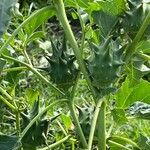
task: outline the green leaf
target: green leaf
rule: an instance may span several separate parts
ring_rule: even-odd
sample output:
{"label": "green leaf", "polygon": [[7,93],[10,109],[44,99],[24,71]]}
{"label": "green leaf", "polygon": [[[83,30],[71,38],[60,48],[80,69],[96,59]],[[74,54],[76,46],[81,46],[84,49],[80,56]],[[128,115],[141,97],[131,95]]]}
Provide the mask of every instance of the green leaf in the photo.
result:
{"label": "green leaf", "polygon": [[40,38],[44,38],[45,34],[43,31],[36,31],[38,32],[33,32],[35,33],[31,34],[29,38],[28,38],[26,43],[30,43],[30,42]]}
{"label": "green leaf", "polygon": [[[130,145],[130,148],[131,146],[137,149],[137,150],[139,150],[139,147],[138,146],[137,143],[135,143],[135,142],[128,138],[122,136],[122,135],[120,135],[118,136],[118,135],[115,135],[108,138],[108,140],[110,140],[122,145],[123,146],[127,148]],[[115,149],[118,150],[118,149]],[[117,148],[117,147],[116,147]],[[133,148],[132,149],[133,149]],[[119,150],[120,150],[120,149]]]}
{"label": "green leaf", "polygon": [[[16,85],[17,84],[18,84],[21,74],[20,75],[21,71],[17,70],[15,71],[7,72],[7,75],[5,76],[5,80],[12,84]],[[10,68],[19,67],[19,64],[16,62],[13,63],[13,64],[8,67]]]}
{"label": "green leaf", "polygon": [[132,87],[128,86],[130,85],[130,81],[128,77],[125,82],[124,82],[122,86],[116,94],[115,96],[116,100],[116,107],[119,108],[125,109],[126,108],[130,105],[137,101],[145,102],[146,103],[150,104],[150,83],[146,81],[141,79],[140,83],[136,86],[132,88]]}
{"label": "green leaf", "polygon": [[17,142],[18,138],[14,136],[0,135],[0,149],[3,150],[17,150],[20,144],[18,143]]}
{"label": "green leaf", "polygon": [[115,27],[118,21],[120,15],[124,12],[125,12],[126,8],[126,2],[123,0],[110,0],[108,1],[103,1],[97,2],[99,5],[99,9],[101,10],[97,11],[94,11],[92,14],[93,17],[95,22],[98,24],[101,30],[102,34],[102,36],[107,36],[107,35],[112,29],[113,28]]}
{"label": "green leaf", "polygon": [[5,31],[11,18],[11,14],[10,11],[13,5],[15,4],[16,0],[1,0],[0,3],[0,39],[1,37]]}
{"label": "green leaf", "polygon": [[150,73],[150,69],[149,67],[145,65],[145,61],[144,59],[137,56],[135,57],[134,57],[132,61],[129,65],[128,68],[129,73],[128,74],[130,81],[130,86],[134,86],[140,83],[140,79],[145,75],[149,74]]}
{"label": "green leaf", "polygon": [[31,20],[24,28],[26,34],[31,35],[39,26],[50,18],[55,15],[55,9],[52,7],[46,7],[48,8],[44,10],[46,11],[43,11],[39,14],[35,16],[37,17],[33,17],[35,18]]}
{"label": "green leaf", "polygon": [[137,48],[136,46],[137,51],[143,51],[141,52],[150,54],[150,40],[146,40],[148,41],[142,41],[138,43]]}
{"label": "green leaf", "polygon": [[70,116],[63,114],[62,113],[61,118],[67,130],[72,130],[73,126],[73,124],[71,120]]}
{"label": "green leaf", "polygon": [[69,7],[76,7],[76,1],[77,3],[77,5],[81,7],[83,9],[88,8],[89,4],[89,2],[92,2],[94,0],[75,0],[77,1],[74,0],[66,0],[65,3],[66,6]]}
{"label": "green leaf", "polygon": [[104,12],[105,11],[99,10],[101,11],[94,11],[92,14],[93,17],[96,24],[98,24],[102,33],[102,35],[106,36],[115,24],[117,20],[118,17],[117,16],[113,16],[109,14]]}
{"label": "green leaf", "polygon": [[110,1],[106,0],[108,1],[102,1],[98,2],[101,6],[103,11],[108,13],[109,14],[114,16],[122,14],[127,8],[126,5],[126,1],[124,0],[108,0]]}
{"label": "green leaf", "polygon": [[113,109],[111,112],[113,116],[114,121],[118,124],[123,124],[127,122],[128,121],[125,115],[125,111],[122,109]]}
{"label": "green leaf", "polygon": [[27,100],[30,105],[32,105],[33,104],[35,100],[37,100],[39,95],[39,91],[37,90],[33,90],[35,89],[28,88],[25,93],[26,100]]}
{"label": "green leaf", "polygon": [[139,139],[138,140],[138,144],[141,149],[142,150],[149,150],[150,148],[150,138],[147,137],[143,135],[140,135]]}

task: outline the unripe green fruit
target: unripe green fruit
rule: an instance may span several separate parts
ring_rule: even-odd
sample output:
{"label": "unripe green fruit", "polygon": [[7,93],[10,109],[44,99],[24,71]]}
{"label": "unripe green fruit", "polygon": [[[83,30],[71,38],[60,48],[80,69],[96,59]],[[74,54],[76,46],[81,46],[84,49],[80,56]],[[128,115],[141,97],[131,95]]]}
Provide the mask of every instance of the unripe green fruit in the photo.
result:
{"label": "unripe green fruit", "polygon": [[57,85],[57,87],[64,91],[67,91],[74,83],[76,79],[78,72],[77,66],[75,64],[75,60],[76,60],[74,55],[68,53],[65,38],[61,45],[58,41],[55,45],[52,40],[51,42],[53,54],[52,52],[52,56],[48,56],[46,57],[49,63],[49,67],[44,69],[45,70],[49,73],[50,76],[52,81]]}
{"label": "unripe green fruit", "polygon": [[109,38],[105,40],[105,42],[100,45],[102,46],[98,46],[93,43],[90,43],[91,50],[94,52],[90,58],[89,57],[88,68],[93,86],[99,91],[100,97],[101,97],[110,93],[116,91],[116,85],[115,85],[120,76],[121,76],[123,63],[122,59],[121,59],[124,47],[120,48],[119,49],[119,45],[116,44],[116,41],[112,41],[111,38],[110,36]]}
{"label": "unripe green fruit", "polygon": [[[126,11],[122,21],[122,24],[125,31],[130,37],[132,39],[134,38],[142,24],[147,15],[150,10],[150,8],[149,4],[144,3],[143,0],[127,0],[129,9]],[[145,32],[145,36],[149,36],[150,26],[149,26],[147,31]]]}

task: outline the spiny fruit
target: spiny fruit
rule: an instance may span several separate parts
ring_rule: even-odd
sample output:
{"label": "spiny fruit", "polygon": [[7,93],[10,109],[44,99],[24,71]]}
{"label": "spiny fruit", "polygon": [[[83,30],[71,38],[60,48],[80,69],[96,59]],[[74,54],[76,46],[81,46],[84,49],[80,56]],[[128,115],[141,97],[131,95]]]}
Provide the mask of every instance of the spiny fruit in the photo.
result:
{"label": "spiny fruit", "polygon": [[66,42],[65,37],[63,41],[61,44],[58,40],[56,44],[51,40],[52,50],[53,51],[52,56],[46,56],[47,59],[49,63],[49,67],[45,69],[49,74],[52,80],[57,86],[59,88],[64,91],[67,91],[74,83],[77,76],[78,72],[77,66],[75,64],[75,60],[76,60],[74,55],[70,54],[69,53]]}
{"label": "spiny fruit", "polygon": [[[23,138],[22,141],[21,141],[24,148],[25,149],[33,149],[37,146],[39,146],[43,144],[46,144],[46,140],[48,129],[49,124],[50,120],[48,120],[45,116],[44,114],[42,117],[35,122],[27,132]],[[21,113],[22,121],[22,130],[32,121],[35,116],[39,114],[40,110],[39,105],[39,100],[37,101],[35,101],[33,106],[31,110],[27,112]]]}
{"label": "spiny fruit", "polygon": [[[57,118],[60,114],[54,116],[49,119],[46,116],[47,112],[40,117],[40,118],[35,121],[35,122],[30,128],[22,139],[21,143],[22,143],[24,150],[32,150],[36,149],[37,146],[46,145],[47,143],[47,139],[50,123]],[[31,121],[42,111],[44,107],[42,107],[41,109],[40,104],[38,99],[37,101],[35,101],[31,109],[28,112],[27,110],[23,113],[21,113],[22,121],[22,130],[24,130]]]}
{"label": "spiny fruit", "polygon": [[82,104],[82,107],[77,106],[77,107],[79,114],[79,121],[82,129],[85,136],[88,137],[90,132],[92,117],[93,119],[94,107],[93,106],[88,104],[84,104],[83,106]]}
{"label": "spiny fruit", "polygon": [[90,43],[90,47],[93,53],[92,54],[88,61],[88,68],[92,83],[94,88],[99,92],[97,92],[99,97],[102,97],[112,92],[116,91],[117,87],[117,84],[116,84],[120,76],[121,76],[123,63],[122,59],[123,49],[124,51],[124,46],[120,47],[119,40],[113,41],[111,37],[110,37],[104,41],[101,45],[102,46],[98,46],[93,43]]}
{"label": "spiny fruit", "polygon": [[[150,11],[150,7],[149,4],[143,2],[145,1],[141,0],[127,0],[129,9],[125,12],[122,22],[123,27],[125,31],[125,33],[129,33],[127,34],[132,38],[134,38],[136,34],[141,26],[149,11]],[[145,35],[147,36],[147,35],[149,36],[148,30],[150,31],[150,26],[149,26],[147,31],[146,31]]]}

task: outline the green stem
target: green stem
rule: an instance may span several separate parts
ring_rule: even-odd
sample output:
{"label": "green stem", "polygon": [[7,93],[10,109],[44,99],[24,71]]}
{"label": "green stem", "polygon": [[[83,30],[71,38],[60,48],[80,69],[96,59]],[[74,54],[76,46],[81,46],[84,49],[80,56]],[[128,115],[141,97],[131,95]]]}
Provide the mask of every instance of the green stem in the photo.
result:
{"label": "green stem", "polygon": [[43,12],[45,12],[45,11],[50,9],[52,7],[49,6],[47,7],[45,7],[37,11],[31,15],[29,15],[31,16],[27,18],[24,22],[19,25],[21,26],[17,26],[19,27],[12,33],[11,37],[8,38],[8,39],[3,45],[0,49],[0,55],[1,55],[11,40],[19,33],[22,28],[26,25],[37,16]]}
{"label": "green stem", "polygon": [[56,121],[57,123],[64,134],[66,136],[67,136],[67,132],[66,131],[59,121],[57,119]]}
{"label": "green stem", "polygon": [[32,120],[26,127],[21,134],[20,138],[19,139],[20,142],[22,139],[30,128],[40,117],[52,107],[58,103],[60,103],[61,101],[61,103],[69,101],[65,99],[63,100],[56,101],[49,105],[44,109],[36,116],[32,119]]}
{"label": "green stem", "polygon": [[70,94],[70,95],[68,99],[69,99],[69,101],[68,105],[73,119],[76,127],[77,128],[78,136],[80,137],[81,141],[81,142],[84,148],[85,147],[86,148],[87,147],[87,143],[81,127],[77,116],[75,111],[74,100],[75,92],[77,87],[78,81],[80,74],[80,73],[79,71],[77,78]]}
{"label": "green stem", "polygon": [[19,63],[25,66],[29,69],[36,75],[38,75],[36,76],[40,78],[38,79],[40,79],[55,90],[56,91],[63,95],[66,95],[61,91],[55,86],[50,82],[43,76],[41,75],[43,74],[39,74],[41,73],[36,70],[38,69],[36,69],[30,65],[24,62],[18,60],[12,57],[4,55],[3,53],[2,56],[5,60],[6,59],[11,60]]}
{"label": "green stem", "polygon": [[4,95],[10,100],[12,101],[14,99],[6,92],[8,91],[4,90],[0,85],[0,92]]}
{"label": "green stem", "polygon": [[57,147],[61,144],[67,141],[71,136],[69,135],[59,141],[55,143],[50,145],[50,146],[43,148],[37,150],[49,150],[53,148]]}
{"label": "green stem", "polygon": [[142,37],[145,31],[149,25],[150,23],[150,10],[144,21],[138,32],[132,42],[129,46],[127,46],[126,50],[126,54],[125,59],[127,62],[131,60],[130,59],[135,52],[136,50],[136,46]]}
{"label": "green stem", "polygon": [[18,138],[20,135],[20,130],[21,132],[20,127],[20,112],[18,110],[16,113],[16,127]]}
{"label": "green stem", "polygon": [[109,138],[112,133],[114,127],[114,123],[113,121],[107,133],[106,138],[106,139]]}
{"label": "green stem", "polygon": [[27,67],[16,67],[12,68],[8,68],[1,70],[4,72],[9,72],[18,71],[27,70]]}
{"label": "green stem", "polygon": [[20,111],[19,113],[15,100],[3,89],[0,85],[0,92],[4,95],[11,101],[13,101],[13,102],[15,106],[14,106],[4,98],[2,98],[4,97],[0,95],[0,99],[12,110],[16,113],[16,128],[18,136],[20,135]]}
{"label": "green stem", "polygon": [[33,67],[32,63],[26,50],[25,46],[24,45],[23,53],[28,63]]}
{"label": "green stem", "polygon": [[126,147],[125,146],[113,141],[110,140],[107,142],[114,146],[118,148],[117,149],[132,150]]}
{"label": "green stem", "polygon": [[57,14],[57,16],[62,25],[65,32],[67,38],[70,43],[75,55],[80,68],[80,69],[85,77],[89,87],[94,96],[95,96],[95,92],[90,80],[88,73],[86,69],[85,63],[82,57],[82,53],[79,49],[77,42],[72,31],[67,18],[64,5],[63,0],[53,0],[56,10]]}
{"label": "green stem", "polygon": [[0,95],[0,99],[12,110],[16,112],[17,111],[15,107],[16,106],[14,106],[3,97]]}
{"label": "green stem", "polygon": [[147,61],[150,61],[150,56],[142,53],[138,53],[138,56],[142,58]]}
{"label": "green stem", "polygon": [[[0,92],[8,98],[6,99],[8,99],[14,103],[14,106],[17,111],[17,106],[14,99],[13,100],[12,96],[9,95],[6,90],[4,90],[0,85]],[[8,102],[7,103],[8,105]]]}
{"label": "green stem", "polygon": [[81,127],[77,116],[76,113],[75,108],[73,102],[73,100],[69,100],[68,105],[69,109],[71,113],[71,115],[75,124],[77,132],[78,135],[81,141],[83,148],[87,148],[87,143],[84,135]]}
{"label": "green stem", "polygon": [[70,98],[69,99],[73,101],[74,99],[75,94],[78,83],[78,82],[80,75],[80,71],[79,71],[74,85],[70,94]]}
{"label": "green stem", "polygon": [[95,131],[96,127],[96,125],[98,117],[100,111],[101,103],[102,105],[102,100],[100,99],[97,104],[93,117],[91,126],[89,138],[88,143],[88,150],[91,150],[92,149],[92,145]]}
{"label": "green stem", "polygon": [[106,150],[106,124],[105,119],[106,107],[106,103],[104,100],[103,103],[102,103],[98,118],[98,123],[97,121],[98,127],[98,146],[99,150]]}

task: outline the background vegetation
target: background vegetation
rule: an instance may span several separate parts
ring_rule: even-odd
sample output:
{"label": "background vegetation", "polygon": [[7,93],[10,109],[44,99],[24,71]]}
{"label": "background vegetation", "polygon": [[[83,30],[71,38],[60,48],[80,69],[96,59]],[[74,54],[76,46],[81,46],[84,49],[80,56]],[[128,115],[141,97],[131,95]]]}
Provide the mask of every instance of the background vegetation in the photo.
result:
{"label": "background vegetation", "polygon": [[108,0],[104,1],[96,0],[29,0],[23,1],[7,0],[1,0],[0,3],[0,150],[44,150],[48,149],[69,150],[80,150],[84,149],[93,150],[150,150],[150,130],[149,126],[150,120],[150,19],[150,2],[141,0]]}

